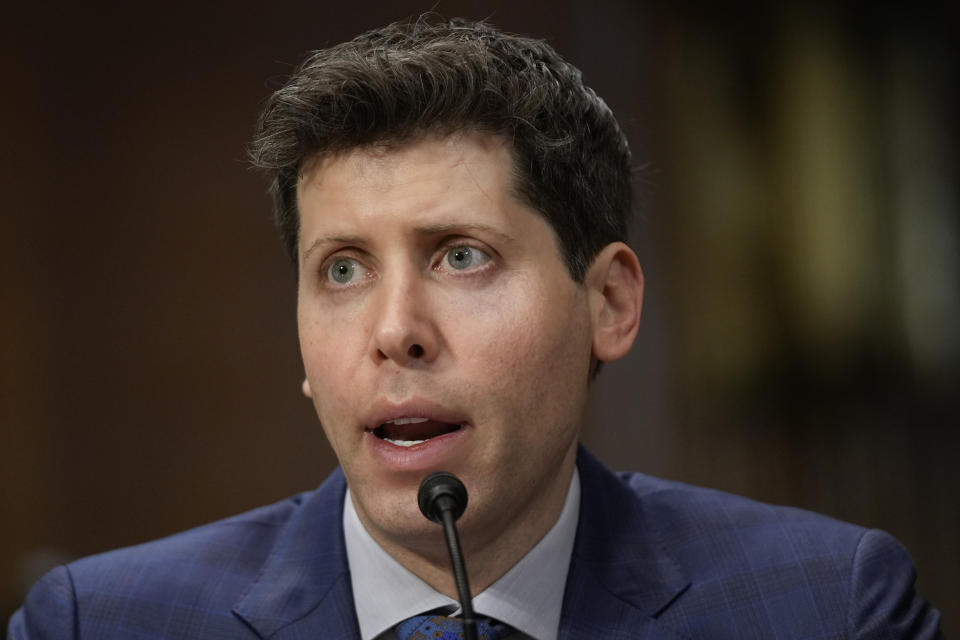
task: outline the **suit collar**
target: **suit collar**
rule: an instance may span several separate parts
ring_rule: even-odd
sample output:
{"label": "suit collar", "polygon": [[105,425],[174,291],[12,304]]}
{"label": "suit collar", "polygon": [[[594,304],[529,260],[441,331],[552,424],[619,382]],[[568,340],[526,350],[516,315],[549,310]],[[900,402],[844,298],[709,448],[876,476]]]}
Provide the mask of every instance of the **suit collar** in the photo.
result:
{"label": "suit collar", "polygon": [[[684,592],[690,584],[667,552],[660,528],[633,491],[580,446],[577,460],[582,490],[579,522],[565,591],[560,636],[561,640],[650,637],[675,639],[681,637],[658,623],[656,618]],[[236,605],[233,611],[263,638],[281,639],[294,621],[298,637],[324,637],[335,629],[337,637],[359,638],[342,530],[342,508],[347,484],[339,467],[303,504],[284,529],[258,577]]]}
{"label": "suit collar", "polygon": [[284,629],[296,621],[296,637],[328,637],[334,630],[336,637],[348,638],[359,637],[353,603],[342,528],[342,509],[346,486],[342,471],[338,467],[316,491],[309,496],[284,528],[259,575],[234,608],[234,613],[242,619],[262,638],[284,638]]}
{"label": "suit collar", "polygon": [[[633,491],[580,446],[577,462],[582,484],[581,512],[565,594],[560,639],[565,640],[600,637],[617,638],[678,638],[675,633],[659,624],[655,619],[689,587],[689,582],[666,551],[666,543],[657,524]],[[611,623],[617,624],[617,629],[610,629]]]}

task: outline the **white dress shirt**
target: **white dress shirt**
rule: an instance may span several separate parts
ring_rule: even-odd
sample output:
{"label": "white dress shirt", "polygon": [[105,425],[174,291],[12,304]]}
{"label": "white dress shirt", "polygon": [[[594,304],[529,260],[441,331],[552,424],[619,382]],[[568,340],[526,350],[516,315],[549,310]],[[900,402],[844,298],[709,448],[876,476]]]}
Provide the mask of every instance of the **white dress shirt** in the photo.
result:
{"label": "white dress shirt", "polygon": [[[552,528],[518,563],[485,590],[473,597],[473,606],[478,617],[493,617],[519,630],[510,639],[533,638],[537,640],[557,640],[564,590],[579,517],[580,489],[579,475],[575,468],[561,514]],[[404,619],[443,607],[449,607],[449,616],[460,611],[458,602],[438,592],[403,566],[379,546],[362,525],[356,513],[348,490],[345,498],[343,524],[352,590],[362,640],[394,640],[393,628]]]}

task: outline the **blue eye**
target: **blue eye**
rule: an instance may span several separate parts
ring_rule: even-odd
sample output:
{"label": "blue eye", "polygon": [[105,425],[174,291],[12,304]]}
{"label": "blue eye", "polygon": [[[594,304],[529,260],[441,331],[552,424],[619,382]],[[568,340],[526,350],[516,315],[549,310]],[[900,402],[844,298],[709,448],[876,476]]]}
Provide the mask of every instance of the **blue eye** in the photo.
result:
{"label": "blue eye", "polygon": [[357,269],[357,264],[354,260],[348,259],[338,259],[329,267],[329,277],[335,282],[339,284],[348,284],[354,279]]}
{"label": "blue eye", "polygon": [[467,269],[473,265],[474,259],[474,251],[471,247],[465,246],[458,246],[450,249],[447,253],[447,261],[450,266],[457,270],[462,270]]}

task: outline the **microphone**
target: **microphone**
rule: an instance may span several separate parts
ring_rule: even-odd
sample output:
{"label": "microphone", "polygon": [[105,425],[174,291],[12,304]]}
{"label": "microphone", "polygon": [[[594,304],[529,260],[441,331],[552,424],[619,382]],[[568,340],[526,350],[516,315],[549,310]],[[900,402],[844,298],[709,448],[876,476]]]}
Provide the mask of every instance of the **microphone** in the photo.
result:
{"label": "microphone", "polygon": [[431,521],[442,524],[453,570],[453,574],[461,603],[464,640],[476,640],[476,623],[465,564],[460,545],[455,522],[463,513],[467,505],[467,491],[462,482],[449,472],[439,471],[430,474],[422,480],[418,493],[418,504],[423,515]]}

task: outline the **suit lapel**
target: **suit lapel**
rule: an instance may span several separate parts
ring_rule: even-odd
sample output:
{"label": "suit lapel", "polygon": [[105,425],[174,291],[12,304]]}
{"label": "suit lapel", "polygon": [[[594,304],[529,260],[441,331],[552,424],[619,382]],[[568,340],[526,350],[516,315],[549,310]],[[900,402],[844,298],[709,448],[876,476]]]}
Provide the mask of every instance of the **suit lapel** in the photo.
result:
{"label": "suit lapel", "polygon": [[[560,628],[560,640],[628,639],[675,640],[683,637],[660,623],[656,617],[681,595],[690,584],[667,554],[656,523],[636,494],[581,447],[577,457],[582,489],[579,523],[566,585]],[[285,528],[258,577],[233,609],[261,638],[359,638],[342,530],[342,509],[346,483],[339,468],[304,503]]]}
{"label": "suit lapel", "polygon": [[677,599],[690,584],[676,564],[665,552],[656,524],[634,492],[581,447],[577,461],[582,489],[579,523],[566,586],[560,628],[560,640],[575,640],[593,638],[621,638],[676,639],[682,636],[658,622],[657,616]]}
{"label": "suit lapel", "polygon": [[342,471],[338,468],[305,502],[286,525],[257,578],[232,610],[262,638],[359,638],[342,528],[342,510],[346,484]]}

